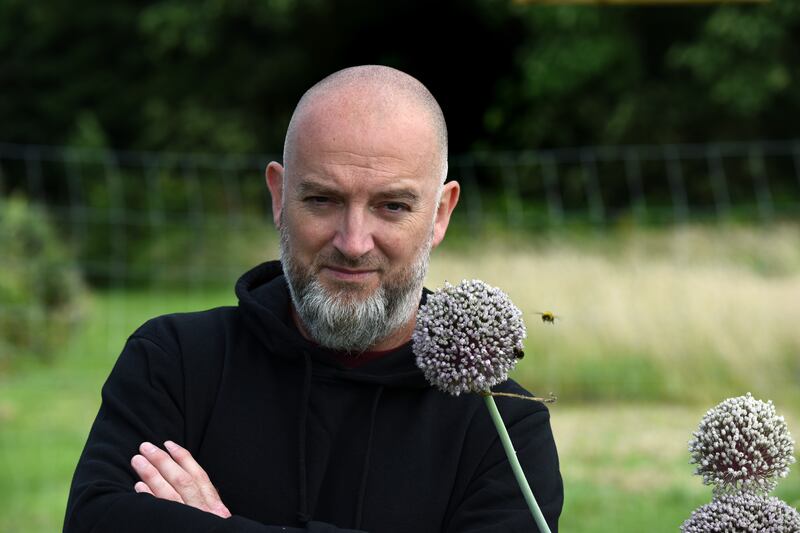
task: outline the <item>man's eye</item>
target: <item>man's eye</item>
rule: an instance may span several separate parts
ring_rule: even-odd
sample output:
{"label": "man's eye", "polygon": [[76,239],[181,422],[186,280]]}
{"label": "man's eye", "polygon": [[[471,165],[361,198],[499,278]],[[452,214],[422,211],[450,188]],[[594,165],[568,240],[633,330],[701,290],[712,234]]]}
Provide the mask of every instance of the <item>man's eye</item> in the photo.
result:
{"label": "man's eye", "polygon": [[311,196],[304,198],[306,202],[312,205],[325,205],[330,203],[330,198],[323,196]]}
{"label": "man's eye", "polygon": [[394,213],[398,213],[408,211],[409,207],[405,204],[397,202],[389,202],[384,204],[384,208],[388,211]]}

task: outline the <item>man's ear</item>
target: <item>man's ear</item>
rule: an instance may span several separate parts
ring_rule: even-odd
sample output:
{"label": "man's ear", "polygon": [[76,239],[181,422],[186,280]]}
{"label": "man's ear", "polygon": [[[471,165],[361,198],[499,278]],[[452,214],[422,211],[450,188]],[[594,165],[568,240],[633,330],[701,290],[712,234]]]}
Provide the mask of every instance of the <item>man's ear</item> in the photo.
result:
{"label": "man's ear", "polygon": [[441,197],[437,209],[434,221],[434,234],[432,242],[432,247],[438,246],[444,238],[452,212],[458,201],[460,193],[460,184],[455,181],[451,181],[443,185]]}
{"label": "man's ear", "polygon": [[283,184],[284,168],[278,163],[274,161],[269,163],[265,171],[266,183],[271,195],[273,219],[276,229],[280,226],[283,192]]}

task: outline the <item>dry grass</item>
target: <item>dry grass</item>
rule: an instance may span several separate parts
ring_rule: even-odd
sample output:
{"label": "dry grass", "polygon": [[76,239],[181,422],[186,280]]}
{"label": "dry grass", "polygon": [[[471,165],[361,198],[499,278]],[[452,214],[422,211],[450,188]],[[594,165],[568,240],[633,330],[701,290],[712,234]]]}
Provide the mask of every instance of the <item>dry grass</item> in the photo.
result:
{"label": "dry grass", "polygon": [[[574,481],[588,482],[604,479],[617,488],[634,492],[667,485],[678,486],[690,491],[702,491],[701,478],[691,475],[695,468],[690,464],[687,444],[707,409],[714,406],[686,406],[652,405],[644,408],[633,404],[604,404],[598,405],[551,407],[551,422],[562,461],[564,473]],[[776,410],[785,418],[789,428],[795,435],[800,431],[800,412],[788,410],[789,406],[777,405]],[[790,478],[800,484],[800,474],[793,467]]]}
{"label": "dry grass", "polygon": [[[561,530],[589,533],[635,531],[663,532],[676,531],[693,509],[711,500],[711,489],[703,484],[690,464],[687,443],[708,406],[684,406],[617,404],[569,406],[557,405],[551,408],[551,421],[558,448],[565,489],[565,502],[561,523]],[[787,478],[780,481],[775,495],[796,507],[800,502],[800,475],[794,467]],[[779,413],[784,415],[791,430],[800,431],[800,412],[789,410],[787,405],[777,405]]]}
{"label": "dry grass", "polygon": [[[775,228],[752,228],[684,229],[672,233],[595,236],[581,243],[571,241],[486,243],[479,250],[435,252],[427,286],[439,287],[445,279],[454,282],[464,278],[480,278],[505,290],[525,313],[529,336],[526,349],[529,355],[519,366],[516,377],[539,392],[553,391],[566,400],[717,400],[721,395],[740,394],[749,391],[762,396],[797,400],[800,375],[800,227],[789,225]],[[562,317],[554,326],[542,324],[535,312],[549,310]]]}

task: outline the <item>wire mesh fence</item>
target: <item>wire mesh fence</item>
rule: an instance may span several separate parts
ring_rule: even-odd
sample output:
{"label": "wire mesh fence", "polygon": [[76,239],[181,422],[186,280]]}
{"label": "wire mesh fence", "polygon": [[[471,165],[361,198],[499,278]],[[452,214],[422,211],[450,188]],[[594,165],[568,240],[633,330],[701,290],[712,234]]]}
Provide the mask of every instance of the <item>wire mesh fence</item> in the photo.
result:
{"label": "wire mesh fence", "polygon": [[[513,229],[551,228],[569,224],[604,226],[622,221],[637,224],[681,224],[694,221],[722,221],[738,219],[768,223],[778,218],[796,216],[800,211],[800,141],[769,142],[754,141],[750,142],[647,146],[613,146],[506,153],[472,154],[453,159],[450,172],[465,184],[465,215],[473,229],[481,229],[488,216],[502,215],[500,224]],[[486,188],[480,185],[494,181],[502,192],[494,198],[495,204],[488,209],[482,197]]]}
{"label": "wire mesh fence", "polygon": [[0,145],[0,177],[4,194],[10,196],[21,194],[32,202],[44,206],[77,257],[86,276],[98,285],[116,287],[158,281],[186,280],[190,285],[207,283],[229,272],[241,251],[235,248],[259,225],[262,231],[269,214],[269,204],[259,169],[268,158],[248,157],[215,157],[204,155],[139,153],[52,147]]}
{"label": "wire mesh fence", "polygon": [[[79,261],[83,273],[96,285],[114,287],[165,282],[198,286],[226,279],[265,255],[271,230],[270,201],[262,174],[272,155],[235,156],[118,151],[65,147],[0,144],[0,190],[4,196],[22,195],[45,208]],[[513,231],[536,231],[574,225],[602,227],[617,224],[681,224],[694,221],[718,222],[737,218],[764,223],[800,214],[800,140],[681,145],[598,147],[501,153],[475,153],[451,157],[450,178],[462,182],[462,200],[452,223],[474,234],[489,227]]]}

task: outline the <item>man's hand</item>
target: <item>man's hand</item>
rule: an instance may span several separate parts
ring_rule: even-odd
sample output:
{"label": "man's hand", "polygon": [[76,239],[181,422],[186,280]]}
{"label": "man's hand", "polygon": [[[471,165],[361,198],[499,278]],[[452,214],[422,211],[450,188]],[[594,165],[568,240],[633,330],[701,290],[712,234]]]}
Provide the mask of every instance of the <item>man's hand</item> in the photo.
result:
{"label": "man's hand", "polygon": [[231,517],[231,513],[223,503],[208,476],[187,450],[171,441],[165,441],[165,446],[169,454],[148,442],[142,443],[139,449],[142,454],[133,456],[131,464],[142,481],[136,483],[134,487],[136,492],[148,493],[158,498],[175,501],[225,518]]}

